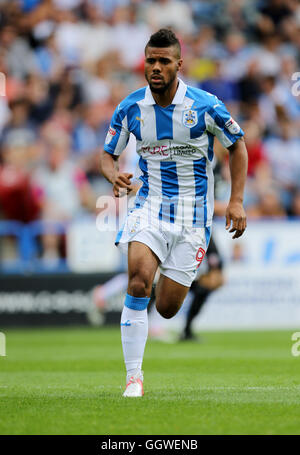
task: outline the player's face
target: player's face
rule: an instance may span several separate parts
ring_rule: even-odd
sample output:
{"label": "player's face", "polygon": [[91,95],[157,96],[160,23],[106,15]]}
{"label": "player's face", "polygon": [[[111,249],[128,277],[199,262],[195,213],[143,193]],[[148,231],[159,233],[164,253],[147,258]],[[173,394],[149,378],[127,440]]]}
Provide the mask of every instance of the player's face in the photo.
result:
{"label": "player's face", "polygon": [[157,93],[164,93],[174,81],[179,70],[182,64],[182,60],[178,56],[178,50],[176,46],[169,46],[171,47],[161,48],[147,47],[145,58],[145,76],[152,92]]}

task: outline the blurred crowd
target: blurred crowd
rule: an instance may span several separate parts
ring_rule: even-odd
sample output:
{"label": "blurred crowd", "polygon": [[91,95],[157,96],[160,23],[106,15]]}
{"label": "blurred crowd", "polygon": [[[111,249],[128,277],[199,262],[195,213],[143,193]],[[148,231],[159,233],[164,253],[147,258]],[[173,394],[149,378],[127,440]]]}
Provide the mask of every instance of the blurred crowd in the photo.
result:
{"label": "blurred crowd", "polygon": [[[112,114],[117,104],[132,91],[145,85],[143,71],[144,47],[152,33],[162,27],[171,27],[180,38],[184,63],[181,78],[187,83],[213,93],[223,100],[233,116],[243,126],[249,157],[249,164],[245,203],[248,217],[281,217],[300,216],[300,3],[295,0],[64,0],[0,0],[0,127],[0,218],[29,222],[37,219],[65,221],[96,211],[96,198],[111,191],[110,186],[99,173],[99,151],[103,144]],[[216,198],[221,202],[228,201],[229,189],[228,154],[216,140],[215,148],[216,164]],[[58,247],[54,236],[44,236],[44,254],[55,255]],[[132,154],[123,153],[121,165],[129,171],[132,159]]]}

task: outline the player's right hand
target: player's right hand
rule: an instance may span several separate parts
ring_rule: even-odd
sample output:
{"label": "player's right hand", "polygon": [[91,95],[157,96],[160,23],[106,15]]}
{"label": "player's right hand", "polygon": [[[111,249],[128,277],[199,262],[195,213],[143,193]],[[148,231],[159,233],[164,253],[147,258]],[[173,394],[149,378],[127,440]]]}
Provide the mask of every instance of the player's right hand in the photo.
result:
{"label": "player's right hand", "polygon": [[124,195],[129,193],[133,188],[131,184],[131,179],[134,175],[130,173],[118,173],[115,178],[113,184],[113,192],[115,197],[120,198],[118,197],[123,197]]}

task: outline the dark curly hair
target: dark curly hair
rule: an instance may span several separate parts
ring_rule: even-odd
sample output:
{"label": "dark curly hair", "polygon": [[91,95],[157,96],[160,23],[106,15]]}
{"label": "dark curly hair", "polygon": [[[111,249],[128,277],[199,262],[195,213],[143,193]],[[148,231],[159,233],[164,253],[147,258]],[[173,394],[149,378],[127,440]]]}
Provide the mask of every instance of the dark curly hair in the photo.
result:
{"label": "dark curly hair", "polygon": [[168,29],[161,29],[156,32],[157,33],[152,34],[147,44],[146,43],[145,52],[146,52],[147,47],[156,47],[161,48],[173,46],[176,46],[178,50],[178,56],[180,59],[181,53],[181,47],[178,39],[172,30]]}

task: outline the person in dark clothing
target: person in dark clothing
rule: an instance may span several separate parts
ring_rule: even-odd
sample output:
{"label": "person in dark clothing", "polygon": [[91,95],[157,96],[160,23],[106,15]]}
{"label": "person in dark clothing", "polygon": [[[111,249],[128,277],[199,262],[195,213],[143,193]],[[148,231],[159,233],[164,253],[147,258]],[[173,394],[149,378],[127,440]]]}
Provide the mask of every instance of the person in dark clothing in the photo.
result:
{"label": "person in dark clothing", "polygon": [[213,237],[211,237],[210,243],[206,253],[206,271],[197,278],[192,284],[190,290],[192,294],[192,299],[186,317],[184,328],[179,339],[180,341],[191,340],[197,340],[196,336],[192,331],[192,322],[199,313],[204,305],[209,295],[215,290],[224,284],[224,280],[222,271],[223,265],[222,261]]}

